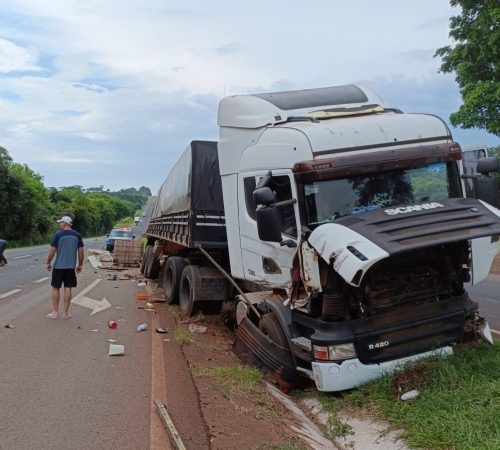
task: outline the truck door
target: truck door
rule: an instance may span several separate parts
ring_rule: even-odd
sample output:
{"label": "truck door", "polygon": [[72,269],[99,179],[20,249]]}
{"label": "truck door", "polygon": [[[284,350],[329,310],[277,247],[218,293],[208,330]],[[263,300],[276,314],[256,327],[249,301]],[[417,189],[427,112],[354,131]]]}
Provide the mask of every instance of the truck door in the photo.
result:
{"label": "truck door", "polygon": [[[475,239],[471,241],[472,260],[472,275],[471,284],[474,285],[485,279],[488,275],[491,269],[491,265],[494,258],[499,249],[499,244],[498,237],[485,237],[483,238]],[[479,160],[488,156],[486,147],[474,146],[476,147],[466,147],[462,148],[463,158],[461,161],[460,168],[464,195],[469,198],[476,198],[474,177],[478,175],[476,171],[477,163]]]}
{"label": "truck door", "polygon": [[[245,279],[261,283],[271,287],[287,287],[290,281],[290,272],[294,255],[296,251],[296,246],[282,246],[278,243],[266,242],[261,241],[258,236],[253,191],[260,178],[267,173],[259,170],[259,172],[240,174],[238,186],[238,198],[243,269],[245,274]],[[297,197],[295,184],[291,170],[274,170],[272,180],[268,186],[277,193],[277,201],[286,200]],[[284,224],[282,231],[283,240],[290,241],[297,244],[297,233],[299,222],[298,208],[297,204],[280,207]]]}

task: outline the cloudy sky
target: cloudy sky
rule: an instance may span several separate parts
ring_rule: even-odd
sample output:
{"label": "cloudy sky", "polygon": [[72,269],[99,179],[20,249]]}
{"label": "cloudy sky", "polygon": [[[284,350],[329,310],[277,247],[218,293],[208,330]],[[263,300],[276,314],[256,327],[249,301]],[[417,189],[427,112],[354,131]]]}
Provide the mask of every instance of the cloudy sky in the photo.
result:
{"label": "cloudy sky", "polygon": [[[0,0],[0,143],[16,162],[24,163],[44,177],[45,186],[100,186],[112,190],[145,185],[156,191],[172,165],[191,139],[217,139],[217,102],[225,95],[320,87],[360,82],[372,88],[387,102],[407,112],[426,112],[436,114],[446,119],[460,104],[460,96],[453,75],[438,74],[439,60],[432,57],[436,49],[449,43],[449,17],[460,12],[449,7],[448,0],[315,0],[301,1],[285,0],[240,2],[220,0],[146,0]],[[463,145],[483,143],[490,146],[500,144],[498,138],[481,131],[452,129],[455,139]]]}

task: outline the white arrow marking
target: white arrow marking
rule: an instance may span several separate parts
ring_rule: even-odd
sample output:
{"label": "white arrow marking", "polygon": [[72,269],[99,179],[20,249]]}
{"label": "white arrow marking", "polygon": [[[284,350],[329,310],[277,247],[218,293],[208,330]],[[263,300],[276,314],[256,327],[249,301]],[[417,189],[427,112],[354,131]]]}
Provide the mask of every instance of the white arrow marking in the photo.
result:
{"label": "white arrow marking", "polygon": [[92,309],[90,316],[97,313],[112,306],[104,296],[102,300],[96,300],[85,296],[85,294],[94,288],[102,279],[98,278],[74,297],[71,302],[79,306],[87,308]]}
{"label": "white arrow marking", "polygon": [[91,316],[106,309],[112,306],[105,296],[102,300],[97,300],[84,296],[79,298],[76,302],[73,299],[72,302],[80,306],[87,308],[92,309]]}

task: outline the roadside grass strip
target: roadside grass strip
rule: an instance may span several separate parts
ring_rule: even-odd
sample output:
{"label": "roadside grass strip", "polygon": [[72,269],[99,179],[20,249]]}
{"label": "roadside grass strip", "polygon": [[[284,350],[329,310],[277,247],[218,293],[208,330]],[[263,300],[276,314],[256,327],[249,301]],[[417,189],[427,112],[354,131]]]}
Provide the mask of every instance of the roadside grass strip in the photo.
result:
{"label": "roadside grass strip", "polygon": [[181,327],[176,327],[174,335],[176,342],[177,342],[181,345],[187,345],[193,343],[198,340],[198,336],[191,334],[186,328],[179,326]]}
{"label": "roadside grass strip", "polygon": [[[417,449],[440,450],[498,450],[500,446],[500,342],[493,345],[483,344],[456,348],[454,356],[426,360],[412,365],[402,372],[388,375],[348,393],[341,398],[330,397],[330,402],[339,403],[341,408],[345,408],[374,417],[385,419],[393,429],[404,430],[402,436],[409,446]],[[404,401],[400,400],[400,395],[414,389],[419,390],[419,396],[411,400]]]}

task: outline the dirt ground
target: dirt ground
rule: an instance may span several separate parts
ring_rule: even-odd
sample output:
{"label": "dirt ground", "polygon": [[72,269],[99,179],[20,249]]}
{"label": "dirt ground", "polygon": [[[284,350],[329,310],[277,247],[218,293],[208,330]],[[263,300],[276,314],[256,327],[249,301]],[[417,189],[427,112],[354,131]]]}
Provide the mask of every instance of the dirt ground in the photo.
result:
{"label": "dirt ground", "polygon": [[[254,449],[267,450],[279,448],[288,448],[296,450],[310,448],[299,440],[289,427],[295,420],[285,407],[269,394],[262,383],[252,386],[247,383],[239,383],[237,377],[242,367],[243,375],[248,370],[232,352],[233,335],[223,324],[219,316],[209,316],[199,315],[188,320],[182,317],[177,306],[168,305],[158,300],[163,298],[161,289],[157,288],[156,283],[150,283],[156,300],[155,307],[158,311],[161,325],[168,330],[164,342],[164,350],[167,399],[167,409],[187,449],[240,450]],[[207,328],[205,333],[190,333],[189,328],[190,323]]]}
{"label": "dirt ground", "polygon": [[498,255],[497,255],[493,262],[491,272],[495,274],[500,275],[500,254]]}

